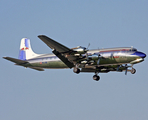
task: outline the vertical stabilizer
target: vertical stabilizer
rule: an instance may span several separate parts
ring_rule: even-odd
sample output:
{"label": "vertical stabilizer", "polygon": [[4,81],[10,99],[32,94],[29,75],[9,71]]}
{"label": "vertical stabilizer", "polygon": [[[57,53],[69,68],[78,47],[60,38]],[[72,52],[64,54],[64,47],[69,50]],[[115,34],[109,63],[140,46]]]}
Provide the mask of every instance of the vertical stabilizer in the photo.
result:
{"label": "vertical stabilizer", "polygon": [[21,41],[19,55],[19,59],[22,60],[26,60],[31,59],[35,57],[39,56],[39,55],[33,52],[31,48],[30,41],[30,40],[26,38],[22,38]]}

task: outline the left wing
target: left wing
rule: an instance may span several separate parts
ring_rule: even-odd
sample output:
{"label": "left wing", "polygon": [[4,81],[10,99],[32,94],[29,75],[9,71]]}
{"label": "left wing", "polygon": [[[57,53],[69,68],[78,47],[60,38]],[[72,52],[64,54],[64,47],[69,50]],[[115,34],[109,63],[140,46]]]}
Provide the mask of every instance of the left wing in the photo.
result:
{"label": "left wing", "polygon": [[[52,52],[62,61],[70,68],[74,67],[74,63],[68,59],[69,58],[64,56],[67,55],[68,55],[73,52],[73,50],[59,43],[48,37],[44,35],[39,35],[38,37],[48,46],[52,49],[54,50]],[[73,58],[76,59],[76,57]]]}
{"label": "left wing", "polygon": [[71,51],[71,49],[59,43],[48,37],[44,35],[39,35],[38,37],[48,46],[52,49],[57,51],[61,53],[66,53]]}

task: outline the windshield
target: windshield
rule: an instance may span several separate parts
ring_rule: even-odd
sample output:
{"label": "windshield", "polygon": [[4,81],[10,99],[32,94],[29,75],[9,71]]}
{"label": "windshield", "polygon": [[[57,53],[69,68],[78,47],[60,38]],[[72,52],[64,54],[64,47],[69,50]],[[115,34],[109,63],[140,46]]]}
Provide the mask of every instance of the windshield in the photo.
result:
{"label": "windshield", "polygon": [[137,49],[133,48],[132,48],[128,51],[137,51]]}

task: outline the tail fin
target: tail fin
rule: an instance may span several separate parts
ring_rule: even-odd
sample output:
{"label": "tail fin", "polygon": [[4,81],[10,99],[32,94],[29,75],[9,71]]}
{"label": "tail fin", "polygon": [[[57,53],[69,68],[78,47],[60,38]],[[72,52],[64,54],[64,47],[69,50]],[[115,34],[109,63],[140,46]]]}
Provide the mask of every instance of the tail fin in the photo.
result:
{"label": "tail fin", "polygon": [[31,48],[30,41],[30,40],[26,38],[22,38],[21,41],[19,55],[19,59],[22,60],[26,60],[39,56],[39,55],[33,52]]}

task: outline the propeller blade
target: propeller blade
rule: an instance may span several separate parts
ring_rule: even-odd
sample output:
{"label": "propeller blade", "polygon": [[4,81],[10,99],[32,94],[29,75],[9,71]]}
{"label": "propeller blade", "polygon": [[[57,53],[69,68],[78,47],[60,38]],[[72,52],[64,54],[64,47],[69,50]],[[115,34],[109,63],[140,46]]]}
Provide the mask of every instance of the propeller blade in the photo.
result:
{"label": "propeller blade", "polygon": [[97,62],[97,65],[99,65],[100,61],[101,58],[99,58]]}
{"label": "propeller blade", "polygon": [[88,53],[86,51],[86,57],[88,62]]}
{"label": "propeller blade", "polygon": [[126,67],[125,75],[127,75],[127,69]]}
{"label": "propeller blade", "polygon": [[86,49],[85,47],[86,53],[85,54],[88,62],[88,60],[89,60],[87,51],[90,51],[88,49],[90,45],[90,42],[87,47]]}
{"label": "propeller blade", "polygon": [[98,66],[99,64],[101,59],[103,59],[103,55],[102,57],[99,53],[98,58],[99,58],[97,62]]}
{"label": "propeller blade", "polygon": [[119,64],[116,70],[117,71],[119,71],[120,66]]}
{"label": "propeller blade", "polygon": [[127,64],[125,64],[126,70],[125,71],[125,75],[127,75],[127,72],[128,68]]}
{"label": "propeller blade", "polygon": [[90,44],[89,42],[87,49],[89,48]]}

